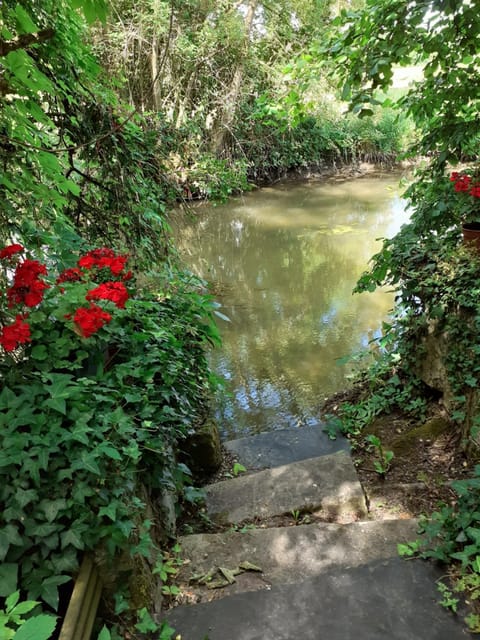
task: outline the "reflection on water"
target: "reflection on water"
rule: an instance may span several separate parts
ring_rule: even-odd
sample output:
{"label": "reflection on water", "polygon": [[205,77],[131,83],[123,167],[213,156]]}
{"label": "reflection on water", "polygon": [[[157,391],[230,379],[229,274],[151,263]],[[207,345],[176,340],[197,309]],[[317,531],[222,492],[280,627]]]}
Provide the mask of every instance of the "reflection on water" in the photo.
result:
{"label": "reflection on water", "polygon": [[335,363],[337,359],[366,346],[371,338],[378,334],[381,324],[392,304],[392,294],[381,292],[351,296],[352,289],[371,256],[381,247],[378,238],[393,235],[406,219],[404,204],[398,194],[398,176],[370,177],[340,182],[288,184],[265,188],[233,200],[222,206],[199,208],[194,221],[183,224],[177,235],[179,246],[191,268],[213,283],[218,298],[231,322],[219,321],[223,344],[212,356],[213,367],[226,381],[226,390],[217,407],[217,416],[224,438],[229,438],[301,424],[314,424],[324,397],[345,386],[346,368]]}

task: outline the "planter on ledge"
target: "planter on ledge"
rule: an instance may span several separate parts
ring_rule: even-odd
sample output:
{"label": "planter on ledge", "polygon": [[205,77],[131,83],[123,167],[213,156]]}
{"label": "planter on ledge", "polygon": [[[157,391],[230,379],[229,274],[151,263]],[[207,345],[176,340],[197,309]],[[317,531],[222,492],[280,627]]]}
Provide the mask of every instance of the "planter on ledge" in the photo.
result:
{"label": "planter on ledge", "polygon": [[463,239],[464,243],[474,249],[480,254],[480,222],[472,222],[470,223],[465,223],[462,225]]}

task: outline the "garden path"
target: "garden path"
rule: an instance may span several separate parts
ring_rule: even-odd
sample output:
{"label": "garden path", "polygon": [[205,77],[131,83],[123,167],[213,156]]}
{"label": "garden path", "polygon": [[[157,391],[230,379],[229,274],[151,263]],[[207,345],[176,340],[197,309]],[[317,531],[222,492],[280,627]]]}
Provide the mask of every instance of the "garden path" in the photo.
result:
{"label": "garden path", "polygon": [[220,533],[195,534],[183,537],[180,541],[185,562],[180,575],[186,602],[169,612],[168,620],[184,640],[385,640],[458,640],[470,637],[459,617],[454,617],[440,606],[436,582],[442,573],[439,567],[421,560],[402,560],[397,553],[397,544],[416,538],[416,520],[391,513],[386,520],[372,520],[369,516],[366,497],[358,480],[346,440],[329,441],[319,425],[258,435],[227,443],[229,449],[247,469],[247,473],[206,487],[208,515],[225,529]]}

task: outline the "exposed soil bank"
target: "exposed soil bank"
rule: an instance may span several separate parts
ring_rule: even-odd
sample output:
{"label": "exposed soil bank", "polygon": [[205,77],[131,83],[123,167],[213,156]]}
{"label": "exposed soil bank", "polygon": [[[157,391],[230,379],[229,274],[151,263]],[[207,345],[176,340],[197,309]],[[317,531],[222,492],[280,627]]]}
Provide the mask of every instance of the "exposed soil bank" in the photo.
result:
{"label": "exposed soil bank", "polygon": [[[415,420],[399,411],[378,417],[362,434],[351,438],[354,462],[361,482],[369,501],[370,516],[379,519],[397,517],[401,514],[407,517],[429,514],[437,508],[439,503],[452,503],[457,498],[451,487],[451,481],[471,476],[475,462],[468,459],[460,447],[461,435],[454,429],[441,403],[431,402],[428,408],[427,418],[422,422]],[[388,471],[383,477],[375,471],[376,452],[364,442],[368,434],[374,434],[379,438],[385,450],[393,451],[394,456]],[[339,413],[342,403],[355,401],[358,392],[356,388],[333,395],[325,404],[322,411],[323,415]]]}

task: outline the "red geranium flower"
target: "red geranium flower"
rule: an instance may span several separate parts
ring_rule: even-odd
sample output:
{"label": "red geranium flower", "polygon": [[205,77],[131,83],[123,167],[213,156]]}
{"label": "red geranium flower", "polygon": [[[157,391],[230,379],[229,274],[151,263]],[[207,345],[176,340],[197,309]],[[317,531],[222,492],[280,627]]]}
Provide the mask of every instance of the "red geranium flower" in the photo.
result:
{"label": "red geranium flower", "polygon": [[56,282],[58,284],[65,282],[73,282],[78,281],[82,278],[82,273],[79,268],[76,267],[72,268],[66,269],[57,277]]}
{"label": "red geranium flower", "polygon": [[112,249],[106,248],[99,248],[88,252],[78,260],[78,266],[83,269],[90,270],[96,267],[99,269],[108,268],[113,275],[119,275],[123,270],[128,259],[128,255],[116,255]]}
{"label": "red geranium flower", "polygon": [[7,352],[15,350],[19,345],[31,341],[30,332],[30,326],[25,322],[26,316],[17,315],[13,324],[5,326],[1,329],[0,336],[0,343]]}
{"label": "red geranium flower", "polygon": [[46,267],[36,260],[30,260],[26,259],[17,266],[12,287],[7,290],[7,296],[9,303],[9,307],[22,303],[29,307],[33,307],[40,303],[43,298],[43,292],[50,287],[38,278],[47,273]]}
{"label": "red geranium flower", "polygon": [[89,308],[81,307],[75,311],[73,319],[83,337],[87,338],[98,331],[105,324],[110,322],[112,317],[109,313],[104,311],[98,306],[91,303]]}
{"label": "red geranium flower", "polygon": [[108,282],[103,284],[102,284],[87,293],[86,298],[88,300],[98,300],[103,299],[112,301],[119,308],[124,308],[129,296],[128,292],[123,282]]}
{"label": "red geranium flower", "polygon": [[470,188],[471,184],[471,177],[467,175],[459,175],[455,181],[454,190],[457,192],[468,192]]}
{"label": "red geranium flower", "polygon": [[116,256],[113,258],[102,259],[102,266],[109,268],[114,275],[119,275],[123,270],[128,259],[128,256],[125,255],[121,256]]}
{"label": "red geranium flower", "polygon": [[480,198],[480,184],[476,183],[478,184],[473,185],[470,191],[470,194],[474,197]]}
{"label": "red geranium flower", "polygon": [[10,258],[12,256],[16,254],[24,251],[24,247],[22,245],[18,244],[12,244],[12,245],[5,247],[1,250],[0,251],[0,259]]}

